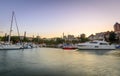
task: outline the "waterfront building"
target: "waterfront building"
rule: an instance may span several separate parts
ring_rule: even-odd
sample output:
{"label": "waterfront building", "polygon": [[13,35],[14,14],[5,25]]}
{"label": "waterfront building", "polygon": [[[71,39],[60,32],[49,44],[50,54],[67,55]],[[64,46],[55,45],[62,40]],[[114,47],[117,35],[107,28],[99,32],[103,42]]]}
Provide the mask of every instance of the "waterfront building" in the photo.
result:
{"label": "waterfront building", "polygon": [[68,40],[71,41],[75,39],[74,35],[68,35]]}
{"label": "waterfront building", "polygon": [[103,40],[104,38],[104,34],[106,33],[103,32],[99,32],[101,33],[96,33],[94,36],[93,34],[88,37],[90,41],[91,40]]}
{"label": "waterfront building", "polygon": [[92,34],[87,38],[92,41],[95,40],[95,35]]}
{"label": "waterfront building", "polygon": [[78,41],[78,37],[77,39],[74,35],[69,35],[65,36],[64,34],[63,39],[66,41],[73,41],[74,40]]}
{"label": "waterfront building", "polygon": [[119,43],[120,41],[120,23],[116,22],[113,27],[114,27],[114,31],[116,35],[116,39],[117,37],[119,39]]}
{"label": "waterfront building", "polygon": [[80,37],[82,38],[86,38],[86,35],[85,34],[81,34]]}
{"label": "waterfront building", "polygon": [[97,37],[95,37],[97,41],[98,40],[103,40],[104,38],[105,32],[99,32],[101,33],[96,33],[96,35],[95,36]]}
{"label": "waterfront building", "polygon": [[120,33],[120,25],[117,21],[114,25],[114,30],[116,33]]}
{"label": "waterfront building", "polygon": [[109,40],[109,38],[110,32],[108,30],[107,32],[103,32],[97,33],[94,35],[92,34],[87,38],[92,41],[95,40],[106,40],[104,39]]}

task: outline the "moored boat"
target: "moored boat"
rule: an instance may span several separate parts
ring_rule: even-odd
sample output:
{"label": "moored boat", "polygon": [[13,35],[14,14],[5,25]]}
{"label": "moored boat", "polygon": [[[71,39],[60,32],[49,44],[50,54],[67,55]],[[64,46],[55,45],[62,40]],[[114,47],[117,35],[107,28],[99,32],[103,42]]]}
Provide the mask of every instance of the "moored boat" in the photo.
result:
{"label": "moored boat", "polygon": [[31,43],[23,43],[22,48],[23,49],[27,49],[38,48],[39,46],[35,44]]}
{"label": "moored boat", "polygon": [[0,50],[17,50],[21,48],[20,46],[14,45],[2,45],[1,47],[0,45]]}
{"label": "moored boat", "polygon": [[17,50],[21,48],[22,46],[21,45],[13,44],[3,43],[5,44],[0,44],[0,50]]}
{"label": "moored boat", "polygon": [[92,50],[111,50],[116,49],[115,46],[116,45],[111,45],[107,42],[105,41],[93,40],[95,41],[92,41],[84,43],[80,43],[77,45],[78,49],[83,49],[90,50],[94,49]]}
{"label": "moored boat", "polygon": [[63,47],[61,48],[66,49],[76,49],[78,47],[73,44],[63,44]]}
{"label": "moored boat", "polygon": [[21,48],[23,46],[19,45],[13,44],[15,45],[11,44],[11,35],[13,23],[13,19],[15,19],[16,27],[17,27],[18,35],[19,37],[19,32],[16,20],[15,14],[16,13],[12,12],[12,16],[10,29],[9,34],[8,42],[6,42],[2,44],[0,44],[0,50],[16,50]]}

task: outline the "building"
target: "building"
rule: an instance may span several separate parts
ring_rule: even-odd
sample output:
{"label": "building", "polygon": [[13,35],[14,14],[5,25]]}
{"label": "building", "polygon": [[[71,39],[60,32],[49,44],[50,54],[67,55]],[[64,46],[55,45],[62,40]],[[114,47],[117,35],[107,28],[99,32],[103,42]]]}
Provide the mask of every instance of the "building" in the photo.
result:
{"label": "building", "polygon": [[75,37],[73,36],[75,35],[66,35],[68,36],[63,36],[63,39],[67,41],[79,40]]}
{"label": "building", "polygon": [[114,31],[116,35],[116,36],[119,40],[120,43],[120,23],[116,22],[114,25]]}
{"label": "building", "polygon": [[119,33],[120,33],[120,24],[116,22],[114,25],[114,32]]}
{"label": "building", "polygon": [[82,38],[86,38],[86,35],[85,34],[81,34],[80,37]]}
{"label": "building", "polygon": [[95,40],[95,35],[92,34],[87,38],[92,41],[93,40]]}
{"label": "building", "polygon": [[71,41],[75,39],[74,35],[68,35],[68,40]]}
{"label": "building", "polygon": [[95,37],[97,41],[98,40],[103,40],[104,38],[104,36],[106,32],[99,32],[101,33],[96,33]]}
{"label": "building", "polygon": [[97,33],[94,35],[93,34],[88,37],[89,40],[105,40],[105,37],[108,41],[110,33],[108,30],[107,32],[103,32]]}
{"label": "building", "polygon": [[94,36],[93,34],[88,37],[89,40],[103,40],[104,38],[104,32],[100,32],[102,33],[96,33]]}
{"label": "building", "polygon": [[116,38],[118,38],[120,43],[120,24],[117,22],[112,26],[114,27],[114,31],[109,31],[97,33],[94,35],[93,34],[88,37],[89,40],[104,40],[109,41],[110,33],[113,32],[116,34]]}

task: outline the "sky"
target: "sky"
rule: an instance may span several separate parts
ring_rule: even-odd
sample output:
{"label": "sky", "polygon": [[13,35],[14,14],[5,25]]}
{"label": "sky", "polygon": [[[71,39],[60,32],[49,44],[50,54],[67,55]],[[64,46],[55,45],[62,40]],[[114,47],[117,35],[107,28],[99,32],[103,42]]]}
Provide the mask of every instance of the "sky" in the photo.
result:
{"label": "sky", "polygon": [[[27,34],[27,36],[35,36],[39,35],[41,37],[62,37],[63,31],[65,35],[71,34],[77,36],[83,33],[87,35],[88,36],[91,34],[108,31],[114,30],[113,27],[113,26],[116,22],[120,22],[120,9],[119,11],[120,4],[120,0],[0,0],[0,34],[2,37],[5,33],[9,34],[11,17],[12,15],[12,11],[14,11],[16,16],[18,27],[19,27],[20,35],[24,35],[25,30]],[[13,23],[13,28],[12,35],[16,35],[17,34],[16,27],[15,23]]]}

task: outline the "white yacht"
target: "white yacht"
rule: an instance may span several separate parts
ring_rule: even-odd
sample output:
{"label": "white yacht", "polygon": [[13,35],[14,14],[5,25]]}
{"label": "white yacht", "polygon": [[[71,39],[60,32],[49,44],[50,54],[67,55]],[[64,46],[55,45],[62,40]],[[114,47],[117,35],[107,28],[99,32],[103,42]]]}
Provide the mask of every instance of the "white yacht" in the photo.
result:
{"label": "white yacht", "polygon": [[97,50],[98,49],[109,50],[116,49],[115,46],[116,45],[109,45],[109,43],[105,41],[94,40],[96,41],[92,41],[84,43],[80,43],[77,45],[78,49],[87,49],[85,50],[92,49],[90,50],[94,49]]}

